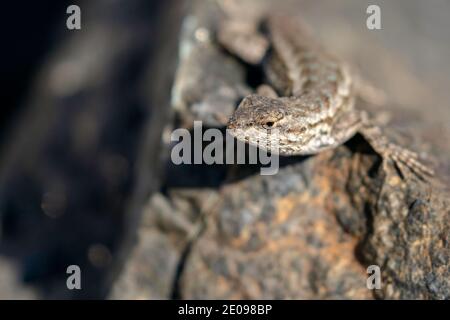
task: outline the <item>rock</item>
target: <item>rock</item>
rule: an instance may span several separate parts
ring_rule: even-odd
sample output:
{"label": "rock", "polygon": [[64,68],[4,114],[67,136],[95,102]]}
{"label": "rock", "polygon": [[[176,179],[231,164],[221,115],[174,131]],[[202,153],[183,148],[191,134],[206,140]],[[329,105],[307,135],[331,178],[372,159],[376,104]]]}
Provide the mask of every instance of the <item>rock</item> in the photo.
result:
{"label": "rock", "polygon": [[[362,299],[371,298],[371,293],[366,287],[366,277],[365,268],[354,258],[354,250],[358,242],[356,238],[346,233],[336,220],[335,215],[323,204],[340,202],[339,195],[334,195],[329,179],[331,171],[324,166],[328,161],[310,158],[296,164],[284,168],[275,176],[252,176],[246,179],[226,186],[222,191],[221,201],[207,216],[207,221],[205,230],[194,243],[182,276],[182,297],[192,299]],[[334,153],[319,156],[329,159]]]}
{"label": "rock", "polygon": [[[112,299],[165,299],[171,296],[178,266],[185,244],[175,240],[168,232],[164,232],[159,229],[152,223],[149,224],[143,223],[140,228],[138,236],[138,243],[127,256],[128,261],[115,283],[109,298]],[[154,212],[146,211],[143,216],[143,220],[152,219]],[[172,208],[160,208],[162,214],[170,214]],[[158,197],[154,197],[152,202],[165,201]],[[158,207],[156,203],[153,206]]]}
{"label": "rock", "polygon": [[449,194],[436,185],[410,181],[402,181],[395,172],[388,172],[383,178],[377,177],[372,178],[367,176],[366,172],[360,172],[359,176],[355,175],[348,180],[349,194],[353,203],[363,204],[355,208],[360,212],[365,212],[368,225],[364,237],[359,245],[358,252],[365,263],[380,265],[382,272],[383,288],[374,292],[377,298],[390,299],[450,299],[450,245],[449,241],[450,223]]}
{"label": "rock", "polygon": [[[55,13],[60,21],[51,33],[55,39],[44,61],[35,63],[39,72],[33,78],[28,98],[24,99],[23,113],[17,114],[16,123],[9,124],[10,134],[5,141],[0,158],[0,246],[1,264],[9,260],[10,264],[17,266],[17,278],[31,286],[40,298],[103,298],[111,285],[107,279],[111,269],[117,260],[117,249],[121,243],[124,224],[132,220],[125,212],[134,188],[134,172],[140,139],[149,114],[156,115],[161,104],[149,104],[148,97],[140,90],[151,86],[145,77],[152,55],[150,51],[160,51],[162,47],[157,39],[162,32],[166,38],[161,43],[168,43],[169,28],[161,30],[155,25],[159,22],[156,18],[170,1],[161,4],[144,0],[128,1],[107,1],[101,0],[82,4],[82,31],[65,30],[65,7]],[[66,268],[73,264],[80,266],[82,273],[82,290],[68,290]],[[163,123],[154,126],[155,151],[159,144]],[[0,281],[0,297],[6,291],[13,293],[11,282]],[[25,57],[16,53],[18,61]],[[31,46],[33,42],[24,41],[25,45]],[[171,68],[166,64],[165,72]]]}
{"label": "rock", "polygon": [[184,20],[181,32],[182,39],[179,51],[179,64],[173,89],[172,107],[176,110],[186,126],[191,127],[193,120],[202,121],[204,125],[213,127],[225,126],[235,107],[236,102],[251,92],[245,81],[245,71],[239,64],[216,45],[214,41],[214,32],[217,25],[217,21],[222,15],[217,6],[212,2],[193,5],[192,11]]}
{"label": "rock", "polygon": [[[434,33],[440,40],[425,44],[413,29],[399,47],[397,37],[386,38],[386,33],[369,33],[363,28],[353,28],[365,10],[358,2],[301,3],[294,1],[247,0],[243,1],[191,1],[180,28],[181,1],[158,2],[163,13],[155,20],[149,2],[138,0],[127,11],[122,1],[107,5],[107,1],[94,2],[85,18],[89,33],[81,32],[65,41],[44,67],[29,110],[11,138],[1,170],[0,193],[1,259],[0,297],[36,298],[35,292],[14,279],[21,279],[39,288],[45,298],[104,297],[122,299],[450,299],[450,210],[449,202],[450,162],[449,95],[443,84],[450,83],[446,70],[448,55],[437,65],[418,66],[428,55],[418,55],[408,63],[408,53],[421,51],[420,45],[434,49],[448,44],[442,33]],[[387,112],[392,120],[384,128],[390,138],[419,152],[437,172],[437,179],[423,181],[381,159],[359,135],[337,148],[313,156],[282,158],[279,172],[272,176],[259,175],[259,165],[175,165],[170,158],[172,129],[180,127],[191,129],[194,120],[202,121],[205,128],[222,128],[240,99],[266,80],[260,68],[243,63],[217,44],[216,32],[223,16],[244,14],[254,20],[267,5],[299,15],[312,25],[312,32],[326,46],[360,69],[387,96],[386,105],[357,104],[376,115]],[[83,292],[69,292],[65,285],[67,264],[78,263],[83,269]],[[379,266],[381,274],[381,289],[368,288],[370,266]],[[419,2],[409,1],[414,18],[422,18]],[[385,3],[395,17],[404,17],[396,5]],[[151,46],[156,54],[148,54]]]}
{"label": "rock", "polygon": [[[343,146],[311,157],[282,159],[283,165],[276,176],[259,176],[256,167],[247,165],[231,166],[166,166],[163,194],[170,206],[186,202],[186,198],[176,191],[183,190],[194,194],[204,186],[211,196],[196,195],[175,211],[185,217],[195,225],[203,225],[201,232],[187,237],[183,254],[179,253],[178,270],[170,297],[193,299],[374,299],[449,299],[449,193],[445,185],[449,177],[447,160],[450,150],[441,148],[439,154],[435,153],[441,140],[439,135],[431,136],[424,133],[432,131],[433,123],[423,121],[419,110],[411,110],[394,103],[388,111],[393,117],[385,131],[394,140],[415,150],[425,150],[434,156],[429,159],[437,169],[439,179],[422,181],[407,173],[403,176],[391,163],[382,160],[360,136],[356,136]],[[178,88],[175,92],[186,108],[178,115],[189,122],[193,119],[206,121],[205,113],[192,112],[201,101],[208,101],[208,106],[222,111],[220,98],[217,106],[211,105],[215,100],[207,97],[233,81],[229,73],[222,73],[210,92],[200,81],[198,87],[183,85],[192,92],[198,89],[195,99],[180,93],[180,83],[188,83],[189,78],[181,70],[177,74]],[[373,290],[367,287],[368,267],[375,265],[381,268],[381,288]],[[215,50],[200,43],[194,44],[195,56],[203,57],[202,51]],[[192,63],[188,74],[214,71]],[[217,59],[219,64],[228,59],[221,55],[208,54],[209,59]],[[365,105],[368,109],[376,114],[388,108]],[[408,78],[400,68],[393,76]],[[396,134],[395,130],[410,128],[409,133]],[[150,204],[148,208],[156,219],[156,207]],[[201,15],[208,16],[208,8],[200,8]],[[200,14],[194,4],[193,15]],[[249,73],[256,71],[241,65]],[[165,234],[170,238],[174,236],[172,231]],[[187,60],[181,60],[180,70]],[[216,184],[211,184],[210,179],[216,179]],[[193,42],[185,37],[181,41]],[[217,75],[208,74],[210,80]]]}
{"label": "rock", "polygon": [[26,286],[20,282],[20,274],[17,266],[7,259],[1,258],[0,261],[0,300],[8,300],[19,299],[23,300],[32,299],[36,299],[38,296],[37,292],[31,288]]}

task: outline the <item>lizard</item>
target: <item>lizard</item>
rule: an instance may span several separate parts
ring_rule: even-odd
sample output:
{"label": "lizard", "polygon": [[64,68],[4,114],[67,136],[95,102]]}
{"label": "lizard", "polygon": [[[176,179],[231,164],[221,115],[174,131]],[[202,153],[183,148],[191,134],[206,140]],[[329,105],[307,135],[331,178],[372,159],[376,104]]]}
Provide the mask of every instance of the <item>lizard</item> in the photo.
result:
{"label": "lizard", "polygon": [[[257,92],[246,96],[240,103],[228,122],[227,131],[237,139],[251,144],[256,141],[258,147],[277,152],[280,156],[311,155],[329,149],[335,148],[359,133],[384,160],[391,160],[403,175],[405,167],[424,180],[434,175],[434,171],[420,161],[418,154],[390,141],[373,119],[364,111],[355,108],[355,99],[360,94],[355,76],[348,65],[327,51],[314,40],[300,23],[290,16],[272,14],[258,22],[261,27],[239,28],[234,23],[225,24],[218,30],[218,40],[228,51],[250,64],[262,64],[267,83],[257,88]],[[270,150],[273,145],[277,145],[277,150]],[[276,131],[276,136],[269,134]]]}

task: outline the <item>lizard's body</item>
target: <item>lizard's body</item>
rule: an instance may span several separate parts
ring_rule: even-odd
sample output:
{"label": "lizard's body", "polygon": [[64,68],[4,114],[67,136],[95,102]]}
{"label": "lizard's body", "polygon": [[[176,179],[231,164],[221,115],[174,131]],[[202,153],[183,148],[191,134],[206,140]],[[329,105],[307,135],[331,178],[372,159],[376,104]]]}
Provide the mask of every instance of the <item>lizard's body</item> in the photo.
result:
{"label": "lizard's body", "polygon": [[[334,148],[342,144],[357,133],[361,133],[381,157],[391,159],[399,165],[405,165],[420,175],[432,174],[432,171],[420,163],[416,154],[389,142],[379,127],[373,124],[364,112],[355,109],[355,98],[358,93],[351,72],[346,65],[315,43],[299,26],[292,18],[278,16],[274,16],[266,20],[266,39],[260,34],[255,35],[256,40],[251,42],[252,34],[247,32],[240,35],[233,29],[223,31],[219,38],[226,48],[250,63],[263,63],[265,74],[270,86],[262,86],[257,93],[245,97],[229,121],[228,126],[229,131],[240,140],[257,141],[259,146],[278,145],[278,153],[282,155],[295,155],[314,154],[326,149]],[[243,40],[238,37],[247,38],[249,44],[259,44],[252,47],[242,47]],[[269,133],[277,131],[276,137],[272,137]],[[275,144],[269,139],[278,139]]]}

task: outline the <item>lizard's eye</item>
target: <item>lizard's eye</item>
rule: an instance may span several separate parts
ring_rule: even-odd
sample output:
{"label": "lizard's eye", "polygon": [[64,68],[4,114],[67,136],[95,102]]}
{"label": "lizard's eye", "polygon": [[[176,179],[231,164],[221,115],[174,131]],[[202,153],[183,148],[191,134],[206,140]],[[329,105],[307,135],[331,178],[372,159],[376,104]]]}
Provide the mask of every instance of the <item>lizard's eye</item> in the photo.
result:
{"label": "lizard's eye", "polygon": [[273,121],[269,121],[263,124],[263,128],[268,129],[272,128],[273,127],[275,123]]}
{"label": "lizard's eye", "polygon": [[284,113],[280,111],[272,111],[268,114],[264,114],[258,119],[261,126],[265,129],[270,129],[276,126],[279,121],[284,118]]}

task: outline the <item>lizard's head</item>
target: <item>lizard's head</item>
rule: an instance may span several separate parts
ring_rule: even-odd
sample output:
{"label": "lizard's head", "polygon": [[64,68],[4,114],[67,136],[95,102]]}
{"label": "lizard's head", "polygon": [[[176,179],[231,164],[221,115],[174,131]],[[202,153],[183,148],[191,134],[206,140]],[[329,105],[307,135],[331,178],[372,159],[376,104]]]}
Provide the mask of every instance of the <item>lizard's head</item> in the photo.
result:
{"label": "lizard's head", "polygon": [[276,99],[254,94],[244,98],[229,121],[227,128],[229,133],[238,139],[263,148],[268,148],[269,142],[271,146],[278,145],[280,154],[287,155],[297,153],[303,144],[310,140],[311,133],[307,129],[307,120],[298,108],[292,107],[289,102],[289,98],[278,98]]}

